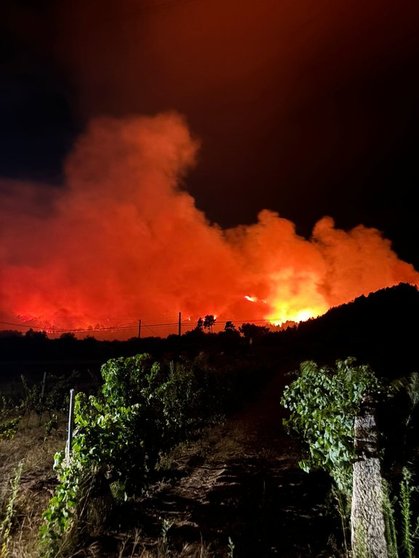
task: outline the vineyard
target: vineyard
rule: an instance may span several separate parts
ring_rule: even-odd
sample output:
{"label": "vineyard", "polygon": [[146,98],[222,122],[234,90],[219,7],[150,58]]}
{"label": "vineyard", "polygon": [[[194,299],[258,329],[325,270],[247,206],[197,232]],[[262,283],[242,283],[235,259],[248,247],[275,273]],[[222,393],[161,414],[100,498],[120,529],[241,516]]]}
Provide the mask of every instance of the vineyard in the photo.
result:
{"label": "vineyard", "polygon": [[[242,337],[199,332],[188,351],[173,339],[161,342],[160,350],[110,358],[98,368],[61,373],[45,372],[13,374],[13,381],[3,381],[0,411],[0,526],[2,558],[68,558],[72,556],[128,557],[337,556],[354,556],[370,556],[367,530],[354,535],[353,489],[359,464],[379,463],[386,551],[389,557],[412,558],[417,553],[419,504],[417,489],[419,378],[410,361],[415,357],[406,350],[397,375],[380,366],[370,336],[370,362],[352,357],[335,360],[335,352],[324,348],[323,363],[300,359],[301,355],[318,357],[314,334],[302,328],[274,335],[254,329],[252,341]],[[359,451],[355,426],[361,419],[365,402],[374,401],[378,448]],[[68,428],[69,393],[75,391],[74,416]],[[393,362],[397,354],[388,354],[387,362]],[[71,444],[65,443],[70,430]],[[324,334],[324,322],[318,325]],[[400,344],[393,349],[400,354]]]}

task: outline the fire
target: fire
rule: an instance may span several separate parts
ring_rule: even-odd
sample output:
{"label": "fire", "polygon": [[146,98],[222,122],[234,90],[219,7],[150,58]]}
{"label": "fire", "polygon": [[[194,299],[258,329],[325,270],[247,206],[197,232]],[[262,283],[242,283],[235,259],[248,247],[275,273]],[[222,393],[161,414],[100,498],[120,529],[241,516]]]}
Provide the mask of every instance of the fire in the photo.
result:
{"label": "fire", "polygon": [[[113,337],[133,336],[129,324],[166,323],[169,308],[181,309],[183,315],[192,317],[191,325],[210,308],[219,321],[269,320],[273,323],[304,320],[324,313],[327,309],[378,289],[404,282],[419,285],[419,275],[411,265],[399,260],[379,231],[360,225],[349,231],[338,230],[330,217],[317,222],[310,240],[297,235],[293,223],[274,212],[263,209],[255,224],[225,230],[208,222],[204,214],[195,207],[194,199],[178,184],[195,160],[198,145],[182,118],[172,113],[151,117],[124,119],[101,118],[93,121],[75,146],[65,165],[66,183],[61,189],[2,181],[0,215],[2,225],[0,319],[14,323],[22,315],[29,325],[42,324],[53,330],[107,328]],[[145,330],[150,334],[163,334],[160,330]],[[120,331],[112,329],[119,324]]]}
{"label": "fire", "polygon": [[[319,295],[314,294],[311,299],[313,305],[304,306],[307,297],[295,294],[293,295],[281,296],[277,295],[270,304],[265,300],[261,302],[267,305],[271,308],[268,314],[264,314],[264,319],[268,322],[276,326],[280,326],[288,322],[301,322],[318,316],[324,313],[328,310],[328,305],[319,300],[316,306],[313,303]],[[258,298],[254,296],[245,295],[244,299],[250,302],[254,303],[258,302]]]}
{"label": "fire", "polygon": [[288,322],[302,322],[317,317],[325,312],[329,308],[325,307],[321,308],[320,307],[314,308],[304,308],[297,310],[289,306],[286,301],[277,301],[274,305],[274,310],[271,315],[266,315],[266,320],[274,325],[279,326]]}
{"label": "fire", "polygon": [[319,291],[318,283],[321,278],[313,272],[305,270],[298,273],[294,270],[287,269],[275,274],[271,278],[274,288],[271,305],[271,310],[266,317],[268,321],[276,325],[280,325],[289,322],[297,322],[304,321],[318,316],[324,313],[328,310],[329,306],[326,302],[324,297]]}
{"label": "fire", "polygon": [[288,268],[275,273],[271,275],[271,280],[273,287],[270,305],[272,309],[266,317],[268,321],[276,325],[281,325],[287,322],[301,322],[319,316],[327,311],[329,307],[319,288],[319,283],[321,279],[320,275],[313,270],[307,269],[299,270]]}

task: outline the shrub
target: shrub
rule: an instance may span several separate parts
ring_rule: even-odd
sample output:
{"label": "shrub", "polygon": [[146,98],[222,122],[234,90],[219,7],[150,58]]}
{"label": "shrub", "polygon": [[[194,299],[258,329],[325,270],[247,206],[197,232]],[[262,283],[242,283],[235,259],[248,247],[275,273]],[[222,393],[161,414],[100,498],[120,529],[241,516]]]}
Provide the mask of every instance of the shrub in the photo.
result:
{"label": "shrub", "polygon": [[62,451],[54,457],[59,484],[44,515],[44,523],[41,529],[41,539],[45,556],[56,556],[66,546],[74,545],[89,523],[89,500],[110,494],[110,486],[114,488],[113,493],[126,497],[139,494],[147,484],[162,452],[184,439],[203,422],[199,412],[205,392],[199,381],[197,371],[186,365],[170,363],[165,365],[153,361],[148,353],[131,357],[111,359],[101,367],[103,384],[100,395],[87,397],[84,393],[77,393],[75,407],[75,433],[70,460],[66,460]]}
{"label": "shrub", "polygon": [[307,472],[312,468],[323,469],[330,474],[340,491],[350,495],[352,484],[352,461],[354,457],[353,442],[353,429],[355,417],[359,411],[362,398],[368,394],[376,395],[384,388],[368,365],[357,365],[354,357],[336,361],[335,368],[318,366],[315,362],[309,361],[301,363],[298,377],[291,385],[286,387],[281,401],[282,405],[290,411],[290,418],[284,421],[289,430],[294,431],[306,443],[308,457],[300,462],[300,466]]}

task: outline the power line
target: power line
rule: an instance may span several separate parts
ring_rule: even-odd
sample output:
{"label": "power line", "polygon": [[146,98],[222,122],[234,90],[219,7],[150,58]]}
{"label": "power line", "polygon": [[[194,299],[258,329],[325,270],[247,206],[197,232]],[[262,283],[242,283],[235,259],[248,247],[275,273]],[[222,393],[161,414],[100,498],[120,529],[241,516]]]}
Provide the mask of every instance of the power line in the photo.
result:
{"label": "power line", "polygon": [[[44,331],[55,334],[68,333],[88,333],[112,331],[119,331],[132,329],[134,330],[138,328],[138,321],[117,325],[90,327],[71,328],[48,326],[37,324],[20,323],[5,321],[0,321],[0,325],[9,326],[31,330],[29,329]],[[189,326],[191,330],[195,322],[191,320],[181,320],[170,322],[162,322],[146,323],[141,320],[141,328],[146,328],[153,333],[152,328],[170,327],[179,331],[179,325],[183,328]],[[254,324],[261,323],[269,325],[276,321],[280,321],[280,318],[272,318],[270,321],[265,318],[256,319],[250,318],[246,319],[242,318],[233,320],[215,320],[214,327],[222,326],[232,322],[241,323],[250,323]]]}
{"label": "power line", "polygon": [[103,331],[112,330],[116,330],[129,329],[133,328],[136,324],[106,326],[83,328],[67,328],[51,326],[43,326],[35,324],[31,324],[15,323],[4,321],[0,321],[0,324],[12,326],[21,328],[46,331],[56,333],[79,332]]}
{"label": "power line", "polygon": [[27,325],[14,323],[5,321],[0,321],[0,324],[13,326],[16,327],[21,327],[30,329],[32,327]]}

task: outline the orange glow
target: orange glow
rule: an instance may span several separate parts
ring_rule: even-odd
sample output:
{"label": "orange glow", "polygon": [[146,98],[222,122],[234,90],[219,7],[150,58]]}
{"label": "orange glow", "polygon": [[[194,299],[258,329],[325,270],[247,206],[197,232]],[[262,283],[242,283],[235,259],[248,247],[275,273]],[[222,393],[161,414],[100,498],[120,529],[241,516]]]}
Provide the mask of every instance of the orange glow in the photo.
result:
{"label": "orange glow", "polygon": [[[349,231],[338,230],[330,217],[317,222],[310,240],[297,235],[293,223],[271,211],[262,210],[255,224],[226,230],[209,223],[203,213],[196,208],[192,197],[177,184],[194,162],[197,146],[182,118],[175,114],[162,114],[155,117],[124,119],[103,118],[93,121],[76,145],[66,164],[66,186],[51,193],[45,205],[45,189],[28,184],[5,184],[6,198],[0,209],[3,225],[0,259],[1,275],[0,320],[33,322],[47,328],[107,328],[143,319],[143,324],[176,321],[178,308],[195,324],[198,317],[210,313],[217,316],[220,322],[228,320],[235,322],[266,319],[275,323],[303,320],[324,313],[327,309],[378,289],[404,282],[419,285],[419,275],[411,265],[398,259],[389,242],[376,230],[361,225]],[[133,331],[112,331],[111,337],[131,336]]]}
{"label": "orange glow", "polygon": [[[308,297],[293,297],[295,298],[275,299],[272,304],[273,308],[272,312],[264,317],[271,323],[279,326],[287,322],[299,322],[320,316],[329,309],[325,303],[320,301],[316,304],[315,303],[316,296],[311,304]],[[307,299],[307,305],[305,305],[305,299]]]}
{"label": "orange glow", "polygon": [[316,308],[313,307],[309,308],[295,309],[285,301],[279,301],[274,304],[274,310],[271,315],[266,316],[266,320],[275,325],[279,326],[287,322],[298,322],[307,321],[308,319],[317,317],[325,312],[329,308],[325,307],[321,308],[320,307]]}

